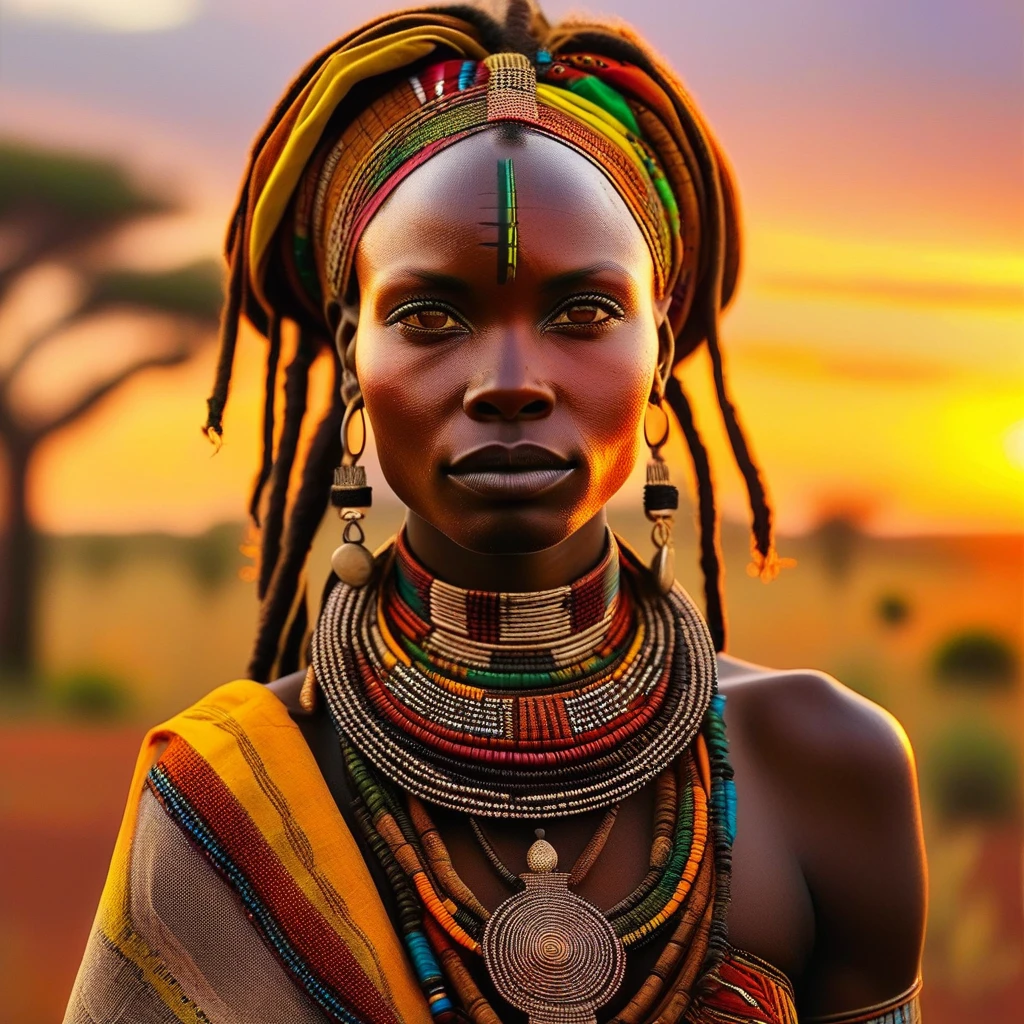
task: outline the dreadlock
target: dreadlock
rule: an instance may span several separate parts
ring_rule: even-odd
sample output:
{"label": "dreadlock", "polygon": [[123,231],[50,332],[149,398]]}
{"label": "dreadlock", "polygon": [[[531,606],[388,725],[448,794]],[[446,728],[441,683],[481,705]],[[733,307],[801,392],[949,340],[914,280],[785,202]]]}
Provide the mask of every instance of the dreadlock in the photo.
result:
{"label": "dreadlock", "polygon": [[[306,332],[300,330],[296,353],[285,373],[284,395],[285,413],[276,455],[272,462],[272,481],[265,520],[262,529],[262,546],[258,580],[258,597],[265,600],[276,567],[285,520],[288,490],[299,443],[301,427],[307,410],[310,368],[318,352],[319,347],[315,338]],[[262,488],[258,476],[250,505],[258,505],[258,490]],[[267,433],[272,434],[272,423],[264,432],[265,442]],[[269,461],[264,454],[264,462]]]}
{"label": "dreadlock", "polygon": [[264,389],[264,397],[261,464],[254,484],[249,503],[249,514],[256,526],[260,526],[260,501],[265,487],[273,470],[273,450],[276,386],[282,340],[282,319],[275,315],[270,318],[268,329],[268,349]]}
{"label": "dreadlock", "polygon": [[[719,316],[733,295],[738,277],[740,249],[737,201],[726,160],[684,86],[632,31],[620,25],[582,20],[550,26],[531,0],[509,0],[504,24],[473,4],[423,8],[380,17],[324,49],[309,62],[286,91],[255,142],[226,241],[229,279],[220,332],[220,353],[204,431],[219,445],[230,384],[240,320],[244,317],[267,341],[261,463],[250,495],[249,512],[261,533],[257,588],[262,608],[248,675],[259,682],[299,667],[308,626],[305,572],[309,550],[327,507],[332,468],[339,462],[343,368],[334,341],[338,327],[298,289],[273,250],[257,282],[246,246],[254,205],[295,122],[297,100],[328,60],[340,51],[413,28],[458,30],[489,53],[514,51],[536,60],[539,49],[558,54],[588,53],[630,63],[645,72],[670,101],[667,124],[651,124],[653,146],[673,147],[688,167],[700,215],[700,245],[689,304],[669,311],[674,367],[701,345],[707,344],[718,403],[732,451],[745,482],[750,508],[755,564],[766,578],[775,570],[771,510],[762,478],[750,451],[727,386],[719,337]],[[725,649],[726,637],[718,515],[708,453],[679,380],[674,374],[667,383],[666,400],[684,436],[694,471],[706,617],[717,650]],[[305,452],[300,450],[307,413],[311,367],[326,351],[333,363],[332,403],[314,430]],[[395,82],[399,72],[357,84],[348,97],[346,112],[335,113],[327,130],[336,137],[359,104],[366,106]],[[284,373],[282,423],[277,428],[275,411],[284,327],[290,321],[298,341]]]}
{"label": "dreadlock", "polygon": [[[301,473],[301,478],[287,523],[283,545],[278,537],[273,570],[265,590],[256,642],[249,668],[250,677],[263,681],[269,678],[277,663],[278,672],[287,673],[297,669],[308,623],[308,616],[304,572],[308,553],[328,505],[329,488],[326,483],[341,457],[340,433],[344,409],[340,395],[340,363],[335,355],[333,360],[334,378],[331,404],[315,430]],[[261,557],[266,558],[266,538]],[[261,563],[261,582],[265,565]],[[282,633],[285,638],[280,652]]]}

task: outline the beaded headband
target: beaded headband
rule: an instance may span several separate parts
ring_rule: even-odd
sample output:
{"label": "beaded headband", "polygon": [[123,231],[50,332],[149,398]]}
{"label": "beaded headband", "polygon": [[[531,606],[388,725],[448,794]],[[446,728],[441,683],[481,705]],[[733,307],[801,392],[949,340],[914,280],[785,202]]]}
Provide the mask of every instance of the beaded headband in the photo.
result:
{"label": "beaded headband", "polygon": [[[683,254],[696,255],[695,227],[684,240],[680,225],[696,225],[698,217],[680,217],[680,205],[653,151],[643,137],[639,121],[650,113],[639,102],[627,103],[623,95],[588,72],[574,68],[575,57],[557,61],[542,53],[536,67],[521,53],[497,53],[481,61],[451,60],[431,64],[404,80],[361,112],[330,144],[325,144],[311,159],[301,179],[291,214],[291,253],[282,253],[313,312],[345,290],[350,281],[357,242],[374,214],[412,170],[455,142],[502,122],[518,123],[556,140],[587,158],[610,180],[639,225],[652,255],[659,298],[681,278],[688,293],[693,274],[679,274]],[[610,70],[610,61],[600,60],[603,69]]]}

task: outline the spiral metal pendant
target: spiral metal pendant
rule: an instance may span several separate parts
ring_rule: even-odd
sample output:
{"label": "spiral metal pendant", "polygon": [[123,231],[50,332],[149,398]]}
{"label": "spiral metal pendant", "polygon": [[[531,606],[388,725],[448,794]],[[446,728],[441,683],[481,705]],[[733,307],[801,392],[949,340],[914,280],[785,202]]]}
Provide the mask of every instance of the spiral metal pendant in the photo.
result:
{"label": "spiral metal pendant", "polygon": [[486,968],[498,993],[510,1004],[528,1015],[531,1024],[594,1024],[596,1009],[609,1001],[620,987],[625,969],[625,951],[608,920],[593,904],[569,891],[567,885],[569,874],[556,872],[533,856],[529,857],[533,870],[520,876],[527,888],[501,903],[489,919],[483,935],[482,950]]}

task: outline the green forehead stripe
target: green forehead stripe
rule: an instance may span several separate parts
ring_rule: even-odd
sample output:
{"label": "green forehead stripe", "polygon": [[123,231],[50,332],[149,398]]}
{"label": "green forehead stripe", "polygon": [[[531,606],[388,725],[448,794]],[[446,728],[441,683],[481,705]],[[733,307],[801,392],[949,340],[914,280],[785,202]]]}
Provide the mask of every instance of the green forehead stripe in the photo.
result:
{"label": "green forehead stripe", "polygon": [[518,244],[517,203],[513,162],[511,158],[497,160],[497,217],[498,235],[497,258],[497,280],[500,285],[514,280],[517,266]]}

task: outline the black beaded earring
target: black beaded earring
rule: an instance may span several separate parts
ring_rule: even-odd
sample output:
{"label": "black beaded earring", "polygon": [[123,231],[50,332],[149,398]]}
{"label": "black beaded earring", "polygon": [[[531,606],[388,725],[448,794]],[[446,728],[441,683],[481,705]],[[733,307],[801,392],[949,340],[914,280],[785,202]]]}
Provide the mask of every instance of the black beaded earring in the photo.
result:
{"label": "black beaded earring", "polygon": [[650,567],[661,593],[668,594],[675,582],[672,530],[674,514],[678,506],[678,489],[671,483],[667,464],[660,453],[669,436],[669,421],[661,392],[654,392],[645,412],[644,427],[645,440],[650,449],[650,458],[647,464],[644,494],[644,508],[646,516],[653,524],[652,535],[655,551]]}
{"label": "black beaded earring", "polygon": [[373,576],[374,558],[364,544],[365,536],[362,525],[365,514],[372,504],[372,488],[368,486],[365,468],[356,464],[365,449],[366,429],[362,397],[358,395],[350,401],[346,410],[341,430],[343,451],[342,464],[335,469],[333,485],[331,489],[331,503],[344,523],[342,543],[332,554],[331,563],[335,575],[344,583],[353,587],[362,587]]}

